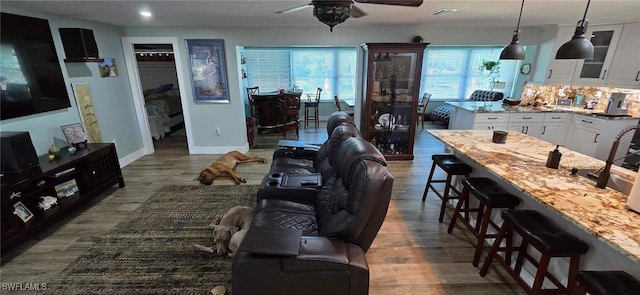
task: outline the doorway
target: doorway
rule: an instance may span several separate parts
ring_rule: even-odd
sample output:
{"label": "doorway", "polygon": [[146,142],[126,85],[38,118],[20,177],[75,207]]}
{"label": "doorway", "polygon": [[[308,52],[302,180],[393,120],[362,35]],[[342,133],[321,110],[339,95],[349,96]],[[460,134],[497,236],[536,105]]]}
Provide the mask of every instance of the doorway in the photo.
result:
{"label": "doorway", "polygon": [[167,139],[172,135],[176,135],[170,141],[178,140],[186,143],[190,151],[192,144],[188,112],[185,100],[185,93],[188,83],[183,74],[180,58],[180,48],[177,43],[177,38],[171,37],[123,37],[122,42],[133,95],[137,118],[143,145],[144,154],[151,154],[155,152],[154,143]]}

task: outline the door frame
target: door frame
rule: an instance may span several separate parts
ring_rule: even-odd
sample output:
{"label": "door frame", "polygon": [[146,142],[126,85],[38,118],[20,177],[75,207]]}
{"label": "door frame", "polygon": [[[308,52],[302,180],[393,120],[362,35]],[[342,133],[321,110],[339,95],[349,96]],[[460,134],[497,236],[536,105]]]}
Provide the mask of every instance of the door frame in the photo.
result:
{"label": "door frame", "polygon": [[182,55],[181,48],[178,44],[178,37],[121,37],[126,65],[133,96],[136,115],[143,145],[143,151],[145,155],[152,154],[155,152],[146,110],[144,106],[144,99],[137,62],[135,55],[134,44],[171,44],[174,52],[174,61],[176,68],[184,120],[185,129],[187,136],[187,141],[190,152],[193,145],[192,141],[191,130],[188,108],[185,99],[187,97],[186,90],[188,87],[189,83],[184,74],[182,62],[180,58]]}

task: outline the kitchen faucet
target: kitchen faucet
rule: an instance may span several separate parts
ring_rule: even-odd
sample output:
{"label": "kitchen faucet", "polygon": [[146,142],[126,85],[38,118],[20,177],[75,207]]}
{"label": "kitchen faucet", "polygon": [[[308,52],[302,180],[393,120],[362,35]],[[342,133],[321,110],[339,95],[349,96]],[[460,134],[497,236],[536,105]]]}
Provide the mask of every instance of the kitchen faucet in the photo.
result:
{"label": "kitchen faucet", "polygon": [[621,139],[625,134],[633,130],[640,128],[640,124],[638,125],[628,126],[621,131],[616,137],[613,143],[608,159],[606,160],[606,164],[604,168],[600,173],[595,187],[602,188],[606,188],[607,183],[610,176],[610,170],[613,163],[616,152]]}

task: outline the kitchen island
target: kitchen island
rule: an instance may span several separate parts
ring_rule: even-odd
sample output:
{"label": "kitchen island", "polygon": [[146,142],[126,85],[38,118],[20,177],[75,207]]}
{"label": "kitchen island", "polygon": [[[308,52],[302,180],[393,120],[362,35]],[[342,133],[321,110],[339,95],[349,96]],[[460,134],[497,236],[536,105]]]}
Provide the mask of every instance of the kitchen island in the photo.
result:
{"label": "kitchen island", "polygon": [[[603,160],[609,156],[610,149],[618,133],[626,127],[638,124],[639,116],[612,116],[577,107],[563,106],[513,106],[505,105],[500,102],[448,102],[453,108],[449,129],[504,130],[510,130],[533,136],[553,143],[565,146],[572,150]],[[629,149],[633,133],[622,137],[614,158],[617,159],[616,164],[622,166]]]}
{"label": "kitchen island", "polygon": [[[595,187],[595,182],[584,177],[570,175],[572,168],[585,169],[597,169],[606,165],[603,161],[560,147],[562,154],[559,169],[552,169],[545,166],[549,151],[555,148],[554,144],[517,132],[509,132],[505,144],[497,144],[492,142],[493,131],[479,130],[429,130],[428,132],[452,149],[459,158],[474,168],[474,176],[488,177],[497,181],[507,190],[522,200],[517,209],[532,209],[537,210],[554,221],[564,229],[589,244],[591,248],[582,261],[581,269],[599,270],[612,269],[626,271],[640,279],[640,214],[627,210],[625,206],[627,196],[611,188],[601,189]],[[637,173],[617,167],[613,171],[620,178],[634,179]],[[552,262],[553,268],[566,270],[566,261]]]}

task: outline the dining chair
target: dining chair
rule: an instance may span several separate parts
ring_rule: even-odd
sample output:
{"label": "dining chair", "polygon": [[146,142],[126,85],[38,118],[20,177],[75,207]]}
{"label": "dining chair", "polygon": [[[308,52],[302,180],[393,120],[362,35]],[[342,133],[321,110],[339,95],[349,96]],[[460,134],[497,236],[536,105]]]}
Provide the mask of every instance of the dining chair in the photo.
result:
{"label": "dining chair", "polygon": [[[334,98],[334,100],[337,112],[338,111],[342,111],[341,106],[339,99],[337,95],[335,95]],[[354,113],[352,112],[346,112],[349,116],[353,117],[354,115]]]}
{"label": "dining chair", "polygon": [[[322,88],[317,88],[315,99],[312,101],[308,101],[304,103],[305,115],[305,128],[309,126],[308,125],[309,120],[314,120],[315,125],[316,129],[319,125],[319,109],[318,111],[320,98],[321,96]],[[310,115],[310,111],[312,111],[314,115]]]}
{"label": "dining chair", "polygon": [[259,86],[254,86],[256,87],[246,87],[247,94],[250,107],[250,111],[251,117],[255,117],[255,102],[252,96],[254,94],[258,93],[259,91]]}
{"label": "dining chair", "polygon": [[282,117],[283,115],[283,128],[284,138],[286,138],[287,131],[290,129],[295,129],[296,133],[296,138],[300,137],[299,136],[299,129],[300,125],[299,120],[300,104],[300,94],[284,93],[284,99]]}
{"label": "dining chair", "polygon": [[431,94],[425,92],[419,103],[417,115],[416,127],[422,120],[421,124],[422,128],[423,130],[424,128],[424,123],[426,114],[427,106],[431,96]]}

